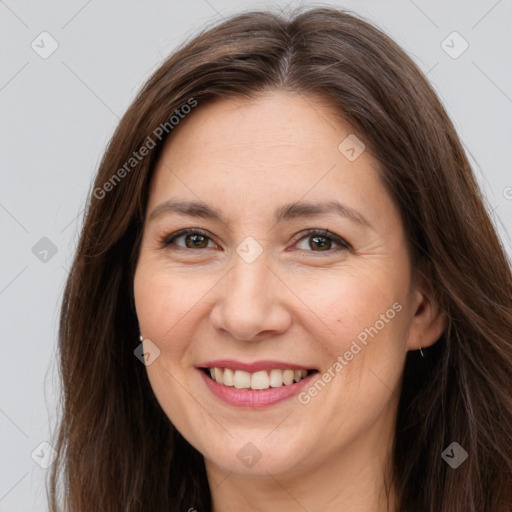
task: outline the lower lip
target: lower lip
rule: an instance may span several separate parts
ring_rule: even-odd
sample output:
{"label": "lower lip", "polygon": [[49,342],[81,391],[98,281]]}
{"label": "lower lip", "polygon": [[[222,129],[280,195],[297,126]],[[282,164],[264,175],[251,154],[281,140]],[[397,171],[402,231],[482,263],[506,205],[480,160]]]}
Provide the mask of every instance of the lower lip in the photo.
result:
{"label": "lower lip", "polygon": [[245,408],[258,409],[268,407],[294,396],[300,393],[300,392],[316,374],[316,372],[309,375],[305,378],[297,383],[274,388],[269,388],[265,390],[261,390],[239,389],[222,385],[218,383],[205,374],[204,370],[198,370],[209,390],[217,397],[226,403],[233,406]]}

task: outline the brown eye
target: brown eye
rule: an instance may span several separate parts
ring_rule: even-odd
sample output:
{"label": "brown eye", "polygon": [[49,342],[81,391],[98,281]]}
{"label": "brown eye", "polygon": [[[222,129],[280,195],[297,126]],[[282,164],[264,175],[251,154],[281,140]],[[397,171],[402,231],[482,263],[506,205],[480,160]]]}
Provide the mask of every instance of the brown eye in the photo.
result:
{"label": "brown eye", "polygon": [[202,235],[196,234],[186,234],[188,235],[183,235],[185,238],[185,245],[189,248],[203,248],[207,246],[208,244],[208,239]]}
{"label": "brown eye", "polygon": [[[164,239],[163,244],[164,247],[168,247],[174,245],[180,248],[191,249],[201,249],[208,248],[208,244],[211,240],[204,232],[197,230],[190,229],[186,230],[182,230],[169,236]],[[183,239],[185,243],[176,243],[177,241]]]}
{"label": "brown eye", "polygon": [[[352,248],[345,240],[331,232],[323,230],[312,230],[300,239],[299,242],[308,241],[307,248],[303,247],[298,249],[310,252],[336,252],[340,250],[348,250]],[[339,247],[332,250],[333,245]]]}
{"label": "brown eye", "polygon": [[323,237],[315,236],[313,237],[309,237],[310,243],[309,241],[309,246],[313,249],[317,248],[322,251],[327,250],[331,248],[332,242],[328,237]]}

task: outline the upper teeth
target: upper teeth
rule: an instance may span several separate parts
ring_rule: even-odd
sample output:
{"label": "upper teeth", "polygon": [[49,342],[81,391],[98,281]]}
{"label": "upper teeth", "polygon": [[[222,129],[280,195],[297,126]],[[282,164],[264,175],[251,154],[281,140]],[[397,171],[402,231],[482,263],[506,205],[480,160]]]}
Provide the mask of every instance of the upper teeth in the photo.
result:
{"label": "upper teeth", "polygon": [[263,390],[272,387],[279,387],[283,385],[290,385],[303,379],[308,375],[307,370],[301,370],[285,369],[287,370],[276,369],[259,371],[252,373],[240,370],[234,370],[227,368],[220,368],[216,367],[209,369],[212,379],[221,384],[239,389],[244,389]]}

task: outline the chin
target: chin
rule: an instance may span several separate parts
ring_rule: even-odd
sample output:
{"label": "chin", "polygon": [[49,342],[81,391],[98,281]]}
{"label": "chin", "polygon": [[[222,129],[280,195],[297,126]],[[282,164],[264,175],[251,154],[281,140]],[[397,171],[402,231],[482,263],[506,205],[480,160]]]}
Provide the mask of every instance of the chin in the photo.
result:
{"label": "chin", "polygon": [[249,435],[228,437],[228,435],[221,441],[207,441],[205,450],[201,446],[197,446],[207,461],[226,471],[241,475],[264,476],[291,473],[303,465],[303,461],[307,459],[308,453],[312,453],[313,446],[309,447],[307,442],[303,439],[290,439],[285,430],[280,436],[272,434],[265,440],[265,435],[269,434],[268,430],[262,435],[260,430],[254,436]]}

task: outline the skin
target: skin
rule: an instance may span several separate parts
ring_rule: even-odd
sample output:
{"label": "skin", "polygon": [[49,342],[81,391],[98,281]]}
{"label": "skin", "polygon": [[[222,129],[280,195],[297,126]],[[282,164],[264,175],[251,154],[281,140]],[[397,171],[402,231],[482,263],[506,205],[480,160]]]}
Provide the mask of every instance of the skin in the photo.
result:
{"label": "skin", "polygon": [[[402,222],[391,198],[378,180],[378,165],[367,150],[351,162],[337,148],[354,129],[335,117],[329,105],[319,97],[274,91],[252,99],[222,100],[199,106],[177,127],[167,142],[152,179],[139,261],[133,282],[140,332],[157,346],[161,353],[147,369],[149,380],[160,405],[181,434],[204,455],[214,511],[386,511],[384,484],[385,463],[390,451],[406,352],[436,343],[445,326],[445,318],[431,298],[428,284],[414,277]],[[241,409],[221,402],[207,389],[196,365],[206,361],[229,358],[240,361],[279,360],[319,369],[322,376],[365,328],[372,326],[397,302],[403,307],[306,405],[294,397],[262,410]],[[275,224],[272,212],[283,204],[304,201],[322,203],[335,199],[364,215],[371,227],[333,213],[292,219]],[[154,209],[169,198],[204,202],[222,212],[226,222],[165,212],[151,219]],[[353,250],[341,249],[333,239],[323,251],[304,230],[324,228],[347,241]],[[209,233],[197,249],[184,236],[165,247],[161,240],[182,228],[199,228]],[[235,248],[250,235],[264,250],[251,264],[240,257]],[[236,454],[250,441],[262,455],[259,461],[249,468]],[[391,490],[391,511],[395,493]]]}

